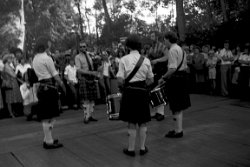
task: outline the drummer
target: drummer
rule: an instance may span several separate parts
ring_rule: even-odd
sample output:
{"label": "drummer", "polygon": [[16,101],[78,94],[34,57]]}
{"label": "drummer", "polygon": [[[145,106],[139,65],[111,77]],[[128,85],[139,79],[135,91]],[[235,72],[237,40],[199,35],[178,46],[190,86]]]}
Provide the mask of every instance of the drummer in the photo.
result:
{"label": "drummer", "polygon": [[137,126],[139,127],[140,145],[140,156],[145,154],[149,151],[145,145],[147,128],[146,123],[151,120],[150,114],[149,103],[149,99],[148,94],[146,90],[146,86],[153,83],[153,77],[152,68],[150,62],[148,58],[141,57],[139,53],[140,47],[141,49],[141,44],[139,39],[136,35],[132,35],[127,38],[126,43],[126,47],[130,50],[130,54],[127,55],[121,58],[119,65],[119,70],[117,74],[118,81],[119,85],[123,85],[125,79],[130,75],[132,71],[135,67],[139,59],[143,58],[142,64],[138,70],[132,78],[124,85],[120,113],[120,119],[125,122],[128,122],[128,135],[129,133],[128,142],[128,148],[123,150],[124,154],[131,156],[135,156],[135,146],[137,130]]}
{"label": "drummer", "polygon": [[[152,85],[155,87],[157,85],[158,81],[161,77],[162,75],[166,73],[167,69],[168,52],[168,48],[165,46],[163,42],[161,42],[157,36],[157,32],[153,31],[150,36],[152,41],[153,41],[153,44],[149,51],[149,58],[151,59],[151,63],[153,67],[153,71],[155,75],[154,78],[155,82],[156,83]],[[158,121],[160,121],[164,120],[164,105],[161,105],[154,108],[152,115],[153,115],[152,118],[154,118]]]}
{"label": "drummer", "polygon": [[39,120],[42,120],[42,124],[44,133],[44,140],[43,147],[46,149],[52,149],[62,147],[63,145],[56,140],[55,141],[52,137],[52,131],[55,121],[55,117],[59,116],[60,110],[59,112],[58,99],[59,98],[57,89],[55,86],[55,80],[57,84],[61,86],[65,94],[66,90],[65,87],[56,70],[52,59],[46,52],[47,47],[47,39],[43,37],[38,38],[38,39],[36,43],[36,47],[35,48],[36,54],[33,60],[33,67],[36,74],[38,78],[40,84],[37,92],[38,102],[38,106],[37,116]]}
{"label": "drummer", "polygon": [[[187,88],[187,75],[186,71],[187,67],[186,55],[183,52],[183,51],[179,45],[177,45],[177,37],[176,33],[172,32],[169,32],[165,34],[164,39],[165,44],[170,48],[169,53],[168,65],[168,69],[167,73],[163,75],[163,77],[159,80],[159,84],[166,82],[166,86],[167,96],[169,101],[169,105],[173,115],[173,119],[175,123],[175,129],[168,132],[165,136],[165,137],[174,138],[178,138],[183,137],[183,125],[182,127],[183,119],[183,110],[184,110],[191,106],[191,104],[189,94]],[[179,66],[180,64],[180,68],[176,71]]]}

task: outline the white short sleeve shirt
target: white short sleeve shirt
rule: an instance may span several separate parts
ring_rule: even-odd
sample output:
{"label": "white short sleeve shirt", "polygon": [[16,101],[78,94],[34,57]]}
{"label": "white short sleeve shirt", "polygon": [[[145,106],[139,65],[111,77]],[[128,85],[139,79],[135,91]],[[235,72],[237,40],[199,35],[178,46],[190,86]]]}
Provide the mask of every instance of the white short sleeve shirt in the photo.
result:
{"label": "white short sleeve shirt", "polygon": [[[130,54],[127,55],[121,58],[119,65],[119,70],[117,74],[117,77],[119,77],[123,79],[126,79],[132,71],[137,63],[140,57],[140,55],[138,51],[131,51]],[[143,81],[149,78],[153,78],[154,76],[152,72],[152,67],[150,62],[148,58],[145,58],[141,66],[137,72],[134,76],[129,82]]]}

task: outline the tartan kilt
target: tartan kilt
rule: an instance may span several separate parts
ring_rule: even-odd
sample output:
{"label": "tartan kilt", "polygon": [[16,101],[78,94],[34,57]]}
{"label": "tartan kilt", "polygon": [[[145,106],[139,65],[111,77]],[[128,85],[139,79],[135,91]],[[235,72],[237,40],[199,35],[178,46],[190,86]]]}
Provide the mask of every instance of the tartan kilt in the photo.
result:
{"label": "tartan kilt", "polygon": [[78,75],[79,91],[79,97],[81,101],[89,100],[92,101],[96,100],[100,98],[100,92],[98,82],[99,81],[95,79],[95,77],[89,75],[85,75],[82,74]]}

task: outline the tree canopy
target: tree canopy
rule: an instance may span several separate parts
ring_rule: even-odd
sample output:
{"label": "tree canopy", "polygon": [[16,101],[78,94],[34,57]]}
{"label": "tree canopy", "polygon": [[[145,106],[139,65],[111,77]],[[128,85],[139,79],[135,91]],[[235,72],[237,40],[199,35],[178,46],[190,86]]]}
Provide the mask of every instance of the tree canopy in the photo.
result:
{"label": "tree canopy", "polygon": [[[236,0],[154,0],[95,0],[93,8],[86,5],[88,0],[48,0],[44,1],[38,0],[24,0],[25,20],[25,26],[26,30],[25,39],[25,49],[28,50],[32,49],[35,40],[40,36],[45,36],[51,39],[55,47],[62,50],[66,50],[75,46],[82,39],[86,40],[88,43],[110,47],[113,41],[119,41],[120,37],[124,37],[131,33],[136,33],[146,38],[153,29],[162,33],[172,29],[177,32],[182,42],[200,44],[208,43],[216,45],[221,44],[223,40],[228,39],[236,43],[241,43],[249,41],[250,17],[250,2],[247,0],[234,1]],[[19,41],[18,37],[20,33],[15,23],[20,17],[19,11],[21,7],[21,0],[0,0],[0,51],[17,45]],[[154,23],[148,24],[145,20],[148,14],[155,19]],[[163,16],[158,14],[158,8],[165,8],[167,13]],[[176,20],[174,19],[174,11],[178,12]],[[95,18],[95,23],[91,22],[91,18]],[[144,14],[147,10],[147,15]]]}

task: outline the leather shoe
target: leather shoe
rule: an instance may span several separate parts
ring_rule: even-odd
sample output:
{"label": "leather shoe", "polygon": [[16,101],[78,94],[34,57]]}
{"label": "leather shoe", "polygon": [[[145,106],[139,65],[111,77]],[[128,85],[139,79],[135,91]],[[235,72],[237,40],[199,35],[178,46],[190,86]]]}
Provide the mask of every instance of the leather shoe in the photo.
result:
{"label": "leather shoe", "polygon": [[92,118],[94,117],[89,117],[89,121],[92,121],[95,122],[99,120]]}
{"label": "leather shoe", "polygon": [[164,119],[164,115],[158,114],[156,116],[156,120],[159,121],[165,120]]}
{"label": "leather shoe", "polygon": [[134,157],[135,155],[135,151],[129,151],[129,150],[125,148],[124,150],[123,148],[123,153],[129,156]]}
{"label": "leather shoe", "polygon": [[[59,143],[59,140],[58,139],[54,139],[53,142],[53,144],[55,144]],[[46,144],[45,140],[43,143],[43,147],[47,147],[45,146]]]}
{"label": "leather shoe", "polygon": [[54,149],[58,148],[63,147],[63,144],[59,143],[60,142],[55,143],[55,142],[51,144],[45,143],[47,142],[44,142],[43,147],[45,149]]}
{"label": "leather shoe", "polygon": [[168,134],[165,135],[165,137],[170,138],[179,138],[183,137],[183,131],[181,132],[176,133],[174,130],[173,131],[169,131]]}
{"label": "leather shoe", "polygon": [[140,155],[146,155],[144,154],[148,153],[148,149],[145,145],[145,149],[144,150],[140,149]]}
{"label": "leather shoe", "polygon": [[88,124],[89,123],[89,119],[85,118],[84,118],[83,122],[85,123],[83,124]]}

